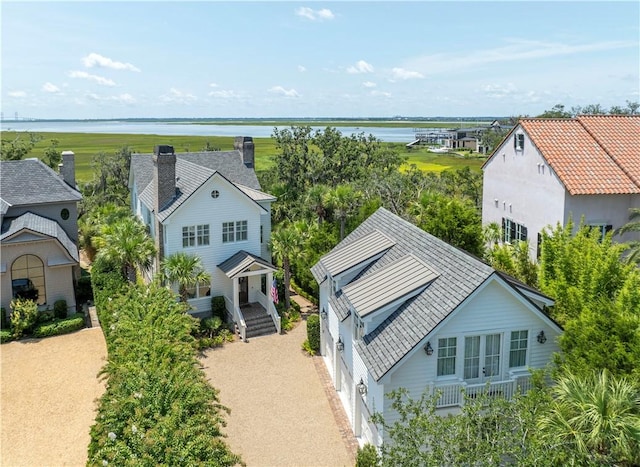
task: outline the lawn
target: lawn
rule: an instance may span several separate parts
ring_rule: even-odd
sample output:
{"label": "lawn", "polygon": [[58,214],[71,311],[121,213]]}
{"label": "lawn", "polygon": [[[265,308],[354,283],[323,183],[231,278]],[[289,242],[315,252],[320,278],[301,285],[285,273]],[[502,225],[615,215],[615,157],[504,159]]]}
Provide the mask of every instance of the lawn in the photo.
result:
{"label": "lawn", "polygon": [[[222,136],[171,136],[131,134],[61,133],[38,132],[42,138],[27,157],[42,157],[44,149],[49,147],[53,139],[59,140],[59,150],[72,150],[76,155],[76,179],[81,182],[89,181],[92,177],[91,161],[93,156],[101,152],[111,154],[124,146],[128,146],[136,153],[152,153],[155,145],[162,144],[172,145],[177,152],[199,151],[208,144],[221,150],[233,150],[234,137]],[[479,171],[484,159],[431,153],[425,148],[417,148],[407,149],[404,143],[383,143],[408,158],[408,164],[415,164],[420,170],[436,172],[470,166],[472,170]],[[277,153],[276,144],[274,138],[254,138],[256,172],[264,171],[272,166],[274,157]],[[14,132],[3,132],[3,139],[11,140],[15,138]]]}

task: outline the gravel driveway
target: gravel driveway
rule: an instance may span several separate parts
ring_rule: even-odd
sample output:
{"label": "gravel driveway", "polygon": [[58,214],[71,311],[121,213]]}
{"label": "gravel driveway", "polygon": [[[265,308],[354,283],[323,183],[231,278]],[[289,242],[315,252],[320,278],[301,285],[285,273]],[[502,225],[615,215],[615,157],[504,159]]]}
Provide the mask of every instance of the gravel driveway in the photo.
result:
{"label": "gravel driveway", "polygon": [[306,324],[304,321],[286,335],[274,335],[250,339],[249,344],[239,341],[208,351],[202,361],[205,373],[213,386],[219,389],[221,403],[232,409],[224,432],[228,434],[228,442],[233,452],[239,453],[248,466],[353,466],[355,459],[347,446],[349,435],[343,439],[317,370],[314,364],[314,359],[301,350],[301,344],[306,338]]}
{"label": "gravel driveway", "polygon": [[82,466],[86,464],[90,428],[95,418],[96,400],[104,392],[104,384],[96,377],[106,360],[106,345],[101,328],[90,328],[70,334],[42,339],[29,339],[0,345],[1,378],[0,401],[0,466]]}

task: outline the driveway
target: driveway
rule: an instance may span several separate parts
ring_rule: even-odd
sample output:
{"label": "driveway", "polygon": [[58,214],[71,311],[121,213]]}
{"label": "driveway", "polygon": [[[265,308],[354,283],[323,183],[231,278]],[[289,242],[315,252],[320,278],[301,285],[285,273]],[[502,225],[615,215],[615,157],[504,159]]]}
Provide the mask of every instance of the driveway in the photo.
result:
{"label": "driveway", "polygon": [[89,430],[95,419],[96,401],[104,391],[104,384],[96,377],[106,360],[106,344],[100,328],[89,328],[70,334],[38,340],[30,339],[0,345],[1,380],[0,399],[0,466],[84,466],[87,460],[87,450],[90,439]]}
{"label": "driveway", "polygon": [[325,388],[329,380],[322,373],[322,367],[316,370],[317,363],[322,364],[319,357],[311,357],[301,350],[301,344],[306,338],[306,322],[302,321],[286,335],[274,335],[254,338],[248,343],[239,341],[208,351],[202,361],[205,373],[212,385],[220,390],[220,402],[232,410],[224,431],[228,436],[228,442],[233,452],[240,454],[248,466],[354,466],[353,448],[355,441],[349,429],[345,430],[345,416],[339,404],[329,402]]}

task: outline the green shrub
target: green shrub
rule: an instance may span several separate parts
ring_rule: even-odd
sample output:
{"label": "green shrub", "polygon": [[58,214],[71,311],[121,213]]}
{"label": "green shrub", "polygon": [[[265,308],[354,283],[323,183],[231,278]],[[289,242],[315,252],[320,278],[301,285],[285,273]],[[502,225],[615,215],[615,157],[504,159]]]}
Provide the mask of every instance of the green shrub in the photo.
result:
{"label": "green shrub", "polygon": [[72,316],[61,320],[57,320],[51,323],[42,324],[36,327],[33,333],[34,337],[46,337],[65,334],[76,331],[83,328],[85,324],[84,315],[82,314],[75,314]]}
{"label": "green shrub", "polygon": [[293,310],[299,314],[301,312],[301,308],[299,304],[296,301],[292,300],[291,299],[290,306]]}
{"label": "green shrub", "polygon": [[309,347],[317,354],[320,350],[320,320],[318,314],[313,314],[307,317],[307,338],[309,342]]}
{"label": "green shrub", "polygon": [[8,327],[8,323],[6,314],[6,310],[4,307],[0,307],[0,328],[4,329]]}
{"label": "green shrub", "polygon": [[37,304],[33,300],[20,299],[16,299],[11,302],[11,326],[14,337],[18,339],[20,338],[26,333],[30,332],[36,323],[38,316]]}
{"label": "green shrub", "polygon": [[55,317],[59,319],[63,319],[67,317],[67,309],[68,309],[66,300],[62,299],[60,300],[55,301],[54,306],[54,313]]}
{"label": "green shrub", "polygon": [[223,324],[221,317],[215,316],[210,318],[206,318],[200,321],[200,333],[211,337],[219,331]]}
{"label": "green shrub", "polygon": [[316,355],[316,352],[311,346],[308,339],[304,341],[302,345],[302,349],[307,352],[310,356],[312,356]]}
{"label": "green shrub", "polygon": [[37,325],[52,322],[55,318],[54,313],[51,311],[47,310],[39,313],[36,323]]}
{"label": "green shrub", "polygon": [[84,275],[79,278],[77,282],[76,293],[76,303],[83,304],[94,299],[93,294],[92,284],[92,280],[90,275]]}
{"label": "green shrub", "polygon": [[356,460],[356,467],[374,467],[378,466],[380,461],[379,456],[377,450],[372,444],[367,443],[362,447],[358,447],[357,455]]}
{"label": "green shrub", "polygon": [[226,322],[226,308],[224,296],[215,296],[211,298],[211,302],[212,316],[220,318],[221,322]]}
{"label": "green shrub", "polygon": [[0,332],[0,343],[4,343],[13,340],[12,332],[8,329],[1,329]]}

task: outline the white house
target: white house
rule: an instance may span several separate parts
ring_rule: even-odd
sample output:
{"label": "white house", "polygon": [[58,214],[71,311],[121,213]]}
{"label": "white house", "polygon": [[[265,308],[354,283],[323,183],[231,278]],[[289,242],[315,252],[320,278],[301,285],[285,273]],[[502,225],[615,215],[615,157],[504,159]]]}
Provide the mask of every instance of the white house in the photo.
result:
{"label": "white house", "polygon": [[205,269],[211,276],[211,282],[198,284],[189,289],[189,302],[194,314],[203,315],[211,311],[211,297],[224,296],[228,314],[238,326],[243,338],[261,334],[266,330],[279,330],[280,319],[273,305],[269,291],[275,267],[271,264],[268,246],[271,230],[271,204],[276,198],[261,191],[254,169],[254,144],[250,137],[237,137],[233,151],[219,151],[176,154],[172,146],[156,146],[154,154],[132,155],[129,186],[131,193],[132,210],[148,227],[158,252],[151,275],[155,272],[163,258],[177,252],[183,252],[199,256]]}
{"label": "white house", "polygon": [[0,244],[0,288],[1,306],[8,311],[11,300],[15,297],[33,298],[41,311],[52,307],[57,300],[66,300],[68,310],[76,310],[75,282],[79,274],[78,234],[77,220],[78,216],[77,203],[83,198],[76,188],[74,152],[66,151],[62,153],[63,163],[58,174],[38,159],[30,159],[0,162],[0,221],[1,225]]}
{"label": "white house", "polygon": [[[621,227],[629,221],[630,208],[640,208],[640,115],[585,115],[570,119],[521,119],[483,166],[483,197],[482,220],[484,225],[495,222],[502,226],[505,241],[529,240],[532,258],[539,254],[540,233],[547,226],[555,226],[558,222],[565,225],[571,216],[577,227],[583,217],[586,224],[599,227],[603,233]],[[613,239],[624,241],[640,238],[629,234]]]}
{"label": "white house", "polygon": [[443,392],[437,404],[439,412],[456,411],[463,402],[461,388],[468,393],[483,390],[489,381],[491,391],[510,397],[514,392],[526,390],[530,384],[530,368],[542,368],[550,361],[552,353],[559,350],[556,341],[562,330],[542,309],[553,304],[551,299],[499,272],[474,257],[436,238],[381,207],[314,266],[312,272],[320,287],[321,353],[355,433],[361,444],[369,442],[379,447],[386,437],[368,420],[373,412],[383,413],[386,421],[393,422],[397,417],[385,395],[394,389],[405,388],[417,399],[426,389]]}

